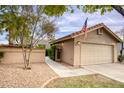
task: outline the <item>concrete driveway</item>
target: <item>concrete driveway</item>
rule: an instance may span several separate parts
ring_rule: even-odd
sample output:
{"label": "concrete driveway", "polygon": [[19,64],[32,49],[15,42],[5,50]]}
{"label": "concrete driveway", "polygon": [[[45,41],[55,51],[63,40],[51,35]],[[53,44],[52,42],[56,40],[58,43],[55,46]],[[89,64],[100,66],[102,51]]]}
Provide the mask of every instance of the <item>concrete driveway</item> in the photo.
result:
{"label": "concrete driveway", "polygon": [[113,63],[109,64],[105,64],[95,65],[83,66],[85,69],[90,70],[95,72],[106,76],[111,78],[112,79],[119,81],[124,83],[124,64],[116,63]]}

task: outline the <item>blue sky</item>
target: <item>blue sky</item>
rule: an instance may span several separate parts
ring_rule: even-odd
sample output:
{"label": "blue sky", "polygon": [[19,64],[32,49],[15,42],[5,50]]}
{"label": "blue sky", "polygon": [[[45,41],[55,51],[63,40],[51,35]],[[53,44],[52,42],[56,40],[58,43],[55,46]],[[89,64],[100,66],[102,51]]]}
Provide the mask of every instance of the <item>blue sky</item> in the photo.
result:
{"label": "blue sky", "polygon": [[[88,27],[89,27],[96,24],[101,23],[103,23],[109,27],[113,32],[121,30],[124,26],[124,17],[123,17],[115,10],[114,10],[110,12],[105,13],[105,15],[100,15],[100,13],[98,12],[91,14],[87,13],[83,13],[83,12],[77,9],[76,8],[74,13],[67,13],[69,12],[64,13],[64,15],[56,19],[56,25],[58,28],[58,30],[55,35],[57,39],[58,38],[59,38],[74,32],[79,31],[80,31],[84,23],[84,22],[88,16]],[[0,34],[0,43],[4,44],[9,43],[7,42],[9,41],[5,40],[6,34],[5,32],[5,34],[1,36]]]}
{"label": "blue sky", "polygon": [[121,15],[115,10],[114,10],[110,12],[105,13],[105,15],[100,15],[100,13],[98,12],[91,14],[87,13],[83,13],[82,11],[76,9],[74,13],[73,14],[71,13],[64,13],[64,15],[58,18],[56,22],[57,26],[59,29],[56,33],[56,38],[59,38],[74,32],[79,31],[80,31],[84,23],[84,22],[88,16],[88,27],[89,27],[96,24],[101,23],[103,23],[109,27],[113,32],[121,30],[124,26],[124,17],[121,16],[123,15]]}

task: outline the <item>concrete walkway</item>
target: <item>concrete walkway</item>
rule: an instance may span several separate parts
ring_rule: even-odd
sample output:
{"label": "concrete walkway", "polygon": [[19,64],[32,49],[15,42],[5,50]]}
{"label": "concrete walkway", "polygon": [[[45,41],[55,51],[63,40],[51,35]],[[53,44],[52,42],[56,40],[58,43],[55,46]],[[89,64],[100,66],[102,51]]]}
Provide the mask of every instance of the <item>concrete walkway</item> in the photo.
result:
{"label": "concrete walkway", "polygon": [[106,64],[94,65],[84,66],[82,67],[88,70],[93,71],[97,73],[101,74],[110,78],[124,83],[124,64],[116,63],[112,63],[110,64]]}
{"label": "concrete walkway", "polygon": [[76,76],[85,75],[94,74],[96,73],[89,70],[81,68],[70,69],[63,65],[53,61],[47,57],[46,58],[45,62],[57,73],[60,77],[67,77]]}

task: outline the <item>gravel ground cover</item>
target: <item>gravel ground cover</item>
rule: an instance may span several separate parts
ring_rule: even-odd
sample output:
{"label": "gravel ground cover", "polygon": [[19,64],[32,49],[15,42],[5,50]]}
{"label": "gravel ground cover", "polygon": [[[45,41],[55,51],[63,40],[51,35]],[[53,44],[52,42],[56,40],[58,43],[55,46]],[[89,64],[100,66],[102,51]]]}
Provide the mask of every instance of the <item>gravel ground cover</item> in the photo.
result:
{"label": "gravel ground cover", "polygon": [[0,87],[3,88],[38,88],[42,86],[46,81],[52,78],[57,76],[57,75],[47,64],[43,63],[39,63],[31,64],[31,68],[33,69],[29,70],[24,70],[23,68],[23,64],[5,64],[1,63],[0,66]]}

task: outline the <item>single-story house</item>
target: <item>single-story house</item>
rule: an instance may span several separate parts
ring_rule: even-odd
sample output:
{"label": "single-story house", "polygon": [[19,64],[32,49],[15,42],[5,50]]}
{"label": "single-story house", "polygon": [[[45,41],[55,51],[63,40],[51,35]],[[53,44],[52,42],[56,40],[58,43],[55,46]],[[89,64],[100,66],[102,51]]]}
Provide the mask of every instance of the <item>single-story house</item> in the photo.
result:
{"label": "single-story house", "polygon": [[71,34],[56,40],[52,43],[52,44],[56,46],[55,55],[55,61],[62,62],[64,62],[71,65],[76,66],[90,65],[94,64],[111,63],[117,62],[117,44],[122,42],[122,40],[106,26],[102,23],[101,23],[94,26],[88,28],[87,34],[87,38],[84,38],[84,32],[81,31],[77,32]]}

